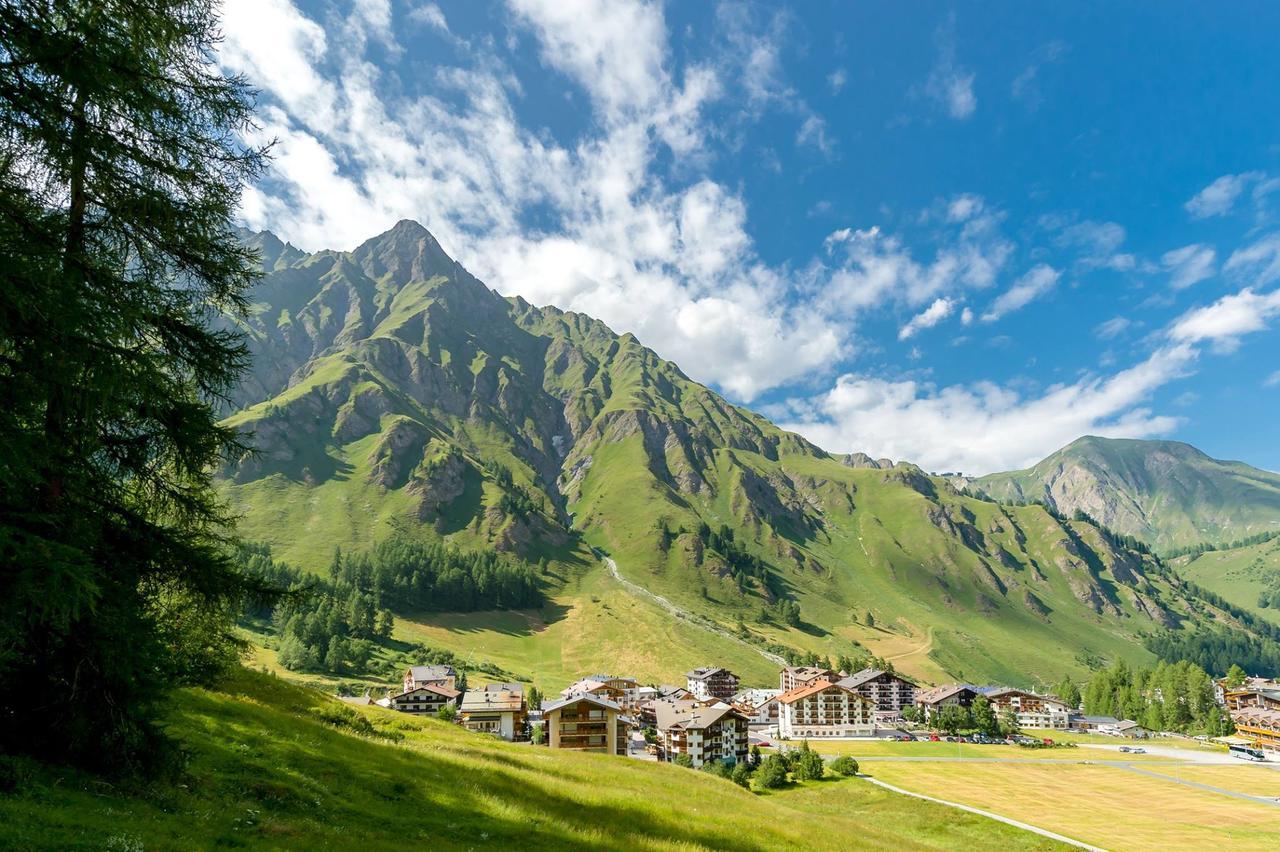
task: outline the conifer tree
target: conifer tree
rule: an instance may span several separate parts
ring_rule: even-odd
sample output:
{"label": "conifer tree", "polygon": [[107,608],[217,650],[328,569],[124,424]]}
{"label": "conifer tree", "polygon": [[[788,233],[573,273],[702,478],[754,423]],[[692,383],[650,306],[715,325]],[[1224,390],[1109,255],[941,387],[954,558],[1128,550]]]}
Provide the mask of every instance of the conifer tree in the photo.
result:
{"label": "conifer tree", "polygon": [[166,617],[181,608],[208,616],[200,640],[224,659],[235,658],[231,619],[251,585],[241,576],[227,546],[227,517],[210,489],[211,470],[236,445],[233,431],[219,424],[218,403],[245,364],[241,337],[218,318],[243,312],[256,261],[231,228],[242,186],[259,175],[264,154],[237,141],[251,121],[251,94],[242,81],[223,77],[213,58],[219,28],[212,3],[200,0],[0,0],[0,455],[0,717],[0,750],[16,749],[80,761],[82,765],[128,769],[162,752],[151,718],[166,686],[214,674]]}

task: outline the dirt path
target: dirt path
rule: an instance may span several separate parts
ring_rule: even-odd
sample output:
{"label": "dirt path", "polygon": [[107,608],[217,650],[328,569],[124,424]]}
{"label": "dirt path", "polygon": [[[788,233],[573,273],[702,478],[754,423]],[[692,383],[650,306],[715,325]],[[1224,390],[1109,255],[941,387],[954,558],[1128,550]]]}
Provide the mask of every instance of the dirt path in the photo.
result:
{"label": "dirt path", "polygon": [[962,804],[941,799],[907,790],[870,777],[858,776],[869,782],[896,793],[913,797],[954,808],[985,817],[1034,833],[1052,840],[1095,852],[1104,852],[1099,847],[1095,847],[1072,838],[1049,831],[1030,824],[1002,816],[998,814]]}
{"label": "dirt path", "polygon": [[693,614],[679,607],[663,596],[658,595],[623,577],[614,560],[598,551],[593,551],[605,563],[611,574],[623,587],[636,596],[645,598],[654,603],[672,615],[707,632],[713,633],[744,646],[759,654],[766,659],[780,666],[787,665],[786,660],[747,641],[727,630],[708,624]]}
{"label": "dirt path", "polygon": [[887,661],[896,661],[908,658],[922,655],[927,656],[932,650],[934,638],[934,630],[932,625],[927,628],[925,640],[917,648],[891,655],[885,658]]}

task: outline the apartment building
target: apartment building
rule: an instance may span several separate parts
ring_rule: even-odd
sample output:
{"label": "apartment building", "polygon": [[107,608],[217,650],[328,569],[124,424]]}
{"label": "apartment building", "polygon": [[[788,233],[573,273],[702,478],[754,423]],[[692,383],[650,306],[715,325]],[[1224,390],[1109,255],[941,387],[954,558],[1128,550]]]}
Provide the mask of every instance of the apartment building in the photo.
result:
{"label": "apartment building", "polygon": [[727,669],[716,667],[702,667],[686,673],[686,687],[693,696],[700,699],[717,699],[728,702],[739,689],[739,677]]}
{"label": "apartment building", "polygon": [[856,691],[827,680],[818,680],[781,694],[777,699],[779,706],[779,736],[784,739],[867,736],[875,733],[875,708],[872,702]]}
{"label": "apartment building", "polygon": [[577,693],[553,702],[543,703],[542,712],[548,744],[551,748],[619,755],[627,755],[627,725],[622,721],[620,705],[603,697],[589,693]]}
{"label": "apartment building", "polygon": [[732,707],[722,703],[709,705],[699,701],[658,701],[655,708],[657,729],[662,741],[665,760],[672,761],[679,755],[688,755],[695,769],[710,761],[735,763],[746,759],[749,749],[749,722],[745,715]]}

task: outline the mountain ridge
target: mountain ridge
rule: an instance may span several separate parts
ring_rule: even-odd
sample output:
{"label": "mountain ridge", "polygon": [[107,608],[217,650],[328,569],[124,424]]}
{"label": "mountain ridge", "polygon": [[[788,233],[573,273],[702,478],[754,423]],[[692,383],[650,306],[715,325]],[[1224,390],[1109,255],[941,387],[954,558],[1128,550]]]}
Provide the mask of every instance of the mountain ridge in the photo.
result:
{"label": "mountain ridge", "polygon": [[[221,485],[246,534],[312,571],[327,563],[335,547],[365,548],[385,536],[405,534],[444,540],[461,547],[495,548],[550,565],[546,581],[553,590],[569,589],[594,564],[587,545],[611,553],[626,579],[759,644],[833,655],[865,650],[889,655],[911,647],[916,674],[1050,680],[1117,656],[1146,662],[1143,637],[1161,630],[1203,627],[1213,616],[1151,557],[1127,549],[1087,523],[1056,517],[1039,506],[1009,507],[974,498],[911,464],[829,453],[701,385],[628,334],[618,335],[593,318],[498,295],[446,255],[424,227],[405,221],[349,252],[326,251],[298,256],[281,249],[250,297],[255,307],[245,325],[255,363],[226,422],[251,434],[258,450],[227,465]],[[587,613],[596,604],[578,597],[564,605]],[[479,621],[465,641],[492,634]]]}

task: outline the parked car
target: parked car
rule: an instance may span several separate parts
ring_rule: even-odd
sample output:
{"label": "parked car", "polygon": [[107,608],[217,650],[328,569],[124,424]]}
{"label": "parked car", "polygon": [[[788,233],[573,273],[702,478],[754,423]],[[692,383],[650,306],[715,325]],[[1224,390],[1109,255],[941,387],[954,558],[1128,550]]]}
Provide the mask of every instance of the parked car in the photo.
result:
{"label": "parked car", "polygon": [[1129,753],[1132,749],[1128,746],[1121,746],[1119,749],[1120,752],[1125,753]]}
{"label": "parked car", "polygon": [[1141,747],[1136,747],[1131,749],[1131,754],[1146,754],[1146,750]]}
{"label": "parked car", "polygon": [[935,742],[940,742],[940,737],[935,734],[931,734],[928,741]]}

